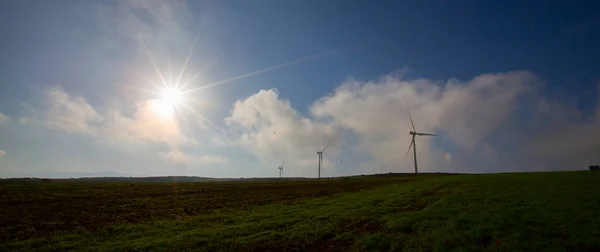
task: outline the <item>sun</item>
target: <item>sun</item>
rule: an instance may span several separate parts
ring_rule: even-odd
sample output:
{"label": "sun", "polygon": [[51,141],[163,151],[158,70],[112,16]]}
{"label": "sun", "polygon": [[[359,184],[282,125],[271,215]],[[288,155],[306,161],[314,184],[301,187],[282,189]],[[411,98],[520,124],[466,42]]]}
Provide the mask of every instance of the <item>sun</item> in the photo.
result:
{"label": "sun", "polygon": [[164,117],[169,118],[173,116],[177,107],[183,104],[184,100],[182,90],[178,88],[172,87],[166,87],[158,93],[158,98],[152,101],[152,107],[154,112],[160,116]]}
{"label": "sun", "polygon": [[178,88],[168,87],[160,93],[161,98],[160,99],[167,104],[173,107],[180,105],[183,101],[183,91]]}

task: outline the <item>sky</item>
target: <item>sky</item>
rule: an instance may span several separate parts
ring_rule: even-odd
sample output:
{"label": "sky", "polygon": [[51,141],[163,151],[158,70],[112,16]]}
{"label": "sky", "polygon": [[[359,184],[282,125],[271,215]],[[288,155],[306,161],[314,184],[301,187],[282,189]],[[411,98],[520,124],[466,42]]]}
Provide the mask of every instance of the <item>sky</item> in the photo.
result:
{"label": "sky", "polygon": [[600,3],[593,1],[548,1],[544,3],[516,1],[381,1],[376,4],[366,1],[290,1],[268,0],[242,1],[168,1],[152,0],[92,1],[62,0],[49,1],[13,0],[0,2],[0,160],[0,177],[154,176],[175,175],[214,177],[278,177],[278,166],[284,165],[284,176],[317,177],[317,150],[326,146],[322,176],[333,176],[414,171],[412,155],[406,155],[411,141],[409,110],[418,131],[439,134],[435,137],[416,137],[419,171],[475,173],[552,171],[586,169],[590,158],[600,164],[600,46]]}

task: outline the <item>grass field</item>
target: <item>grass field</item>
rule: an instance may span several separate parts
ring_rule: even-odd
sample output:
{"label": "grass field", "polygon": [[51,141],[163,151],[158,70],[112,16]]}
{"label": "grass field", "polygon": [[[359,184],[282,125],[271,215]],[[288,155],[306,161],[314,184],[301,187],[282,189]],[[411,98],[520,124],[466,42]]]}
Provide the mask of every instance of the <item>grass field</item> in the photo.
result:
{"label": "grass field", "polygon": [[154,250],[184,251],[189,250],[228,251],[482,251],[600,251],[600,172],[571,172],[442,176],[438,175],[362,177],[345,179],[314,181],[250,182],[148,183],[93,183],[55,182],[0,185],[0,250],[37,250],[50,251],[75,250],[139,251]]}

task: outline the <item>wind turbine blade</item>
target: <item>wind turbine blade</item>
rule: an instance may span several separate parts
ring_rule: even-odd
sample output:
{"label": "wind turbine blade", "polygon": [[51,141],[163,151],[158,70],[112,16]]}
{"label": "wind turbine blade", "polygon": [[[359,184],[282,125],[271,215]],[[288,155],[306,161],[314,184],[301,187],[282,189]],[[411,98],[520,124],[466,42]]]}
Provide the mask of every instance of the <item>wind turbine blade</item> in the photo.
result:
{"label": "wind turbine blade", "polygon": [[323,148],[322,152],[326,152],[325,151],[328,146],[328,144]]}
{"label": "wind turbine blade", "polygon": [[407,110],[409,117],[410,120],[413,128],[413,131],[416,132],[416,129],[410,113],[408,110]]}
{"label": "wind turbine blade", "polygon": [[414,140],[414,136],[410,143],[409,148],[407,151],[406,156],[405,154],[405,158],[409,153],[413,144]]}
{"label": "wind turbine blade", "polygon": [[422,133],[416,133],[417,135],[424,136],[439,136],[436,134]]}

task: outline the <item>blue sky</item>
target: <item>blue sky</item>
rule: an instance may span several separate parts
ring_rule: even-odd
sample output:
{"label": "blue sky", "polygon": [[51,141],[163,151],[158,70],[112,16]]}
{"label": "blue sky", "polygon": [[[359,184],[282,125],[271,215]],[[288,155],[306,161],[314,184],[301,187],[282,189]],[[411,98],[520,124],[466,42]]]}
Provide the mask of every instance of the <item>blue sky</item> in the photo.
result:
{"label": "blue sky", "polygon": [[[364,1],[58,1],[5,1],[0,4],[0,66],[0,177],[23,176],[53,176],[115,172],[130,175],[189,175],[227,177],[277,176],[280,163],[285,163],[285,176],[316,176],[316,148],[331,144],[325,156],[324,176],[386,172],[412,172],[412,157],[406,157],[410,126],[405,110],[410,110],[420,130],[438,133],[441,137],[417,139],[417,147],[421,171],[452,172],[496,172],[583,169],[591,157],[600,159],[599,61],[600,19],[596,2],[549,1],[545,5],[515,1],[493,3],[482,1],[385,1],[375,4]],[[172,85],[187,83],[181,90],[197,90],[183,95],[188,101],[174,107],[177,113],[165,117],[157,113],[154,101],[161,98],[153,84]],[[187,70],[178,78],[185,64]]]}

